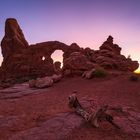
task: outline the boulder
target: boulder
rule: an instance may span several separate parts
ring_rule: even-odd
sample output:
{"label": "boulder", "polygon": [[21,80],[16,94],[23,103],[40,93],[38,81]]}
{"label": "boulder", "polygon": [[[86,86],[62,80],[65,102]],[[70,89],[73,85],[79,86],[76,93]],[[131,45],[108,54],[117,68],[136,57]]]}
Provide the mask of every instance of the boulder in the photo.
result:
{"label": "boulder", "polygon": [[52,79],[54,83],[58,82],[62,79],[62,75],[61,74],[57,75],[55,73],[52,77]]}
{"label": "boulder", "polygon": [[[53,81],[52,77],[47,77],[49,76],[42,78],[37,78],[35,82],[35,87],[38,88],[44,88],[49,87],[53,85]],[[33,83],[34,83],[34,82],[33,81]]]}
{"label": "boulder", "polygon": [[75,43],[72,43],[70,46],[69,45],[63,55],[64,59],[64,60],[70,57],[70,55],[74,52],[81,52],[81,48]]}
{"label": "boulder", "polygon": [[93,59],[91,58],[95,55],[95,51],[88,47],[83,50],[82,51],[84,55],[88,58],[88,60],[92,61]]}
{"label": "boulder", "polygon": [[55,74],[51,76],[45,76],[47,77],[40,78],[29,80],[28,84],[29,82],[29,87],[32,88],[44,88],[52,86],[54,82],[55,83],[58,82],[62,79],[62,75],[61,74],[57,75]]}
{"label": "boulder", "polygon": [[29,87],[31,88],[35,88],[36,86],[36,80],[34,79],[30,80],[29,81]]}
{"label": "boulder", "polygon": [[86,71],[82,74],[82,77],[87,79],[91,79],[92,78],[95,71],[94,67],[93,69]]}
{"label": "boulder", "polygon": [[97,63],[101,66],[105,68],[115,69],[116,67],[116,61],[113,59],[112,58],[100,55],[101,56],[99,56],[95,59],[96,63]]}
{"label": "boulder", "polygon": [[64,64],[63,68],[65,69],[78,70],[82,70],[83,71],[88,70],[94,67],[94,64],[89,61],[86,56],[79,52],[75,52],[71,54],[70,57],[64,60]]}

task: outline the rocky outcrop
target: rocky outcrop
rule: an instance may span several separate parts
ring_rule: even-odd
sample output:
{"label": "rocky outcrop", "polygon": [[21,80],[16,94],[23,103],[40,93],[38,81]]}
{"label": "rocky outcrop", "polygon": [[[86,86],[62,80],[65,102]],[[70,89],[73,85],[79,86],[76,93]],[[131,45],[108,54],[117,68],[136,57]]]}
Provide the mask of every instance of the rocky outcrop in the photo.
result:
{"label": "rocky outcrop", "polygon": [[[137,61],[133,61],[129,58],[127,58],[121,54],[121,49],[118,45],[113,43],[113,37],[109,36],[105,42],[101,45],[100,50],[93,50],[89,48],[84,49],[77,45],[76,43],[72,43],[70,46],[60,42],[56,41],[51,41],[29,45],[28,44],[19,25],[18,24],[16,19],[11,18],[6,20],[5,27],[5,35],[2,40],[1,44],[3,59],[2,65],[0,69],[0,81],[8,81],[12,80],[12,82],[26,81],[30,79],[39,78],[47,76],[51,76],[54,74],[69,73],[73,72],[76,74],[80,74],[87,70],[91,70],[93,68],[98,65],[106,69],[113,69],[127,71],[133,71],[137,69],[139,65]],[[56,50],[61,50],[64,52],[63,57],[63,69],[60,68],[60,63],[54,63],[51,57],[52,53]]]}
{"label": "rocky outcrop", "polygon": [[54,70],[56,74],[61,74],[62,73],[61,62],[57,61],[54,63]]}
{"label": "rocky outcrop", "polygon": [[100,50],[94,52],[94,54],[92,56],[91,61],[93,61],[104,68],[109,69],[114,69],[124,71],[129,71],[133,72],[135,70],[139,67],[139,65],[137,61],[133,61],[129,58],[127,58],[123,55],[121,55],[121,49],[117,44],[113,44],[113,37],[111,36],[109,36],[105,42],[101,45]]}
{"label": "rocky outcrop", "polygon": [[51,76],[55,73],[57,74],[61,74],[62,70],[59,63],[54,63],[51,57],[52,53],[56,50],[61,50],[65,53],[63,54],[65,60],[72,52],[78,51],[81,49],[80,48],[77,44],[73,44],[69,46],[63,43],[56,41],[50,41],[36,44],[32,45],[28,45],[27,41],[25,39],[21,29],[19,25],[18,24],[16,19],[15,19],[10,18],[6,20],[5,29],[5,35],[1,43],[2,52],[3,56],[3,60],[2,65],[0,69],[0,77],[1,81],[7,81],[7,80],[12,82],[27,81],[30,79],[47,76]]}
{"label": "rocky outcrop", "polygon": [[30,80],[29,83],[29,87],[34,88],[32,87],[39,88],[44,88],[49,87],[53,85],[53,81],[52,77],[46,77],[42,78],[38,78],[35,80]]}
{"label": "rocky outcrop", "polygon": [[6,20],[5,25],[5,35],[1,43],[2,50],[2,54],[4,58],[6,58],[10,55],[14,53],[19,53],[21,52],[22,54],[22,50],[27,48],[29,46],[27,41],[26,41],[21,29],[17,22],[17,20],[12,18],[10,18]]}
{"label": "rocky outcrop", "polygon": [[55,83],[59,82],[62,78],[62,76],[63,75],[59,74],[60,75],[54,74],[52,77],[53,82]]}
{"label": "rocky outcrop", "polygon": [[71,54],[68,58],[64,60],[64,69],[79,70],[83,70],[84,71],[90,69],[94,67],[94,64],[90,62],[86,56],[79,52],[75,52]]}
{"label": "rocky outcrop", "polygon": [[121,48],[116,44],[113,44],[113,37],[111,36],[109,36],[105,42],[104,42],[100,48],[100,50],[107,50],[115,53],[116,54],[120,55]]}
{"label": "rocky outcrop", "polygon": [[40,78],[29,80],[29,87],[32,88],[45,88],[50,87],[54,84],[52,83],[57,83],[58,82],[62,79],[62,75],[57,75],[55,74],[51,76],[45,76],[47,77]]}

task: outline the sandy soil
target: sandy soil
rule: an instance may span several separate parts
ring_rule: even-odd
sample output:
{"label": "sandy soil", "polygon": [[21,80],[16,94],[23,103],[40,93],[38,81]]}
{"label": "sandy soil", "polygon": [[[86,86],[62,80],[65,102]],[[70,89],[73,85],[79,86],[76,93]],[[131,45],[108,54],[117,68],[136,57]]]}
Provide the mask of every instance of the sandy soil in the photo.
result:
{"label": "sandy soil", "polygon": [[[63,79],[61,82],[57,83],[50,88],[42,89],[37,90],[33,89],[31,94],[24,96],[14,98],[9,96],[9,98],[3,98],[7,92],[0,91],[0,140],[10,140],[11,136],[15,135],[21,132],[35,127],[39,127],[40,125],[59,113],[69,112],[72,110],[68,108],[68,96],[72,94],[73,92],[77,92],[77,95],[80,100],[85,99],[91,99],[95,100],[100,104],[107,104],[115,106],[120,106],[124,107],[128,106],[140,111],[140,81],[134,82],[129,80],[129,76],[124,74],[125,75],[115,75],[109,76],[105,78],[94,78],[89,80],[78,77],[71,77]],[[123,133],[122,131],[115,128],[105,123],[99,128],[94,128],[88,124],[84,123],[86,124],[77,129],[74,129],[70,136],[67,137],[67,139],[71,140],[126,140],[136,140],[140,139],[140,137],[132,134]],[[28,89],[21,89],[23,93]],[[50,140],[47,137],[46,140]],[[11,95],[14,93],[10,93]]]}

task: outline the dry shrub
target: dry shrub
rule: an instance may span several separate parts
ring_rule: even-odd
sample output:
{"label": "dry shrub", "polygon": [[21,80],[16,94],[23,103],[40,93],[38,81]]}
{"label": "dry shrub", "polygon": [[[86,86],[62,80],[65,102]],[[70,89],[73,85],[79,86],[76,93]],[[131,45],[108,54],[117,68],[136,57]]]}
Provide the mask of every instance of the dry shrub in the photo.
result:
{"label": "dry shrub", "polygon": [[129,79],[130,81],[134,81],[135,82],[139,80],[139,78],[137,74],[134,74],[130,76]]}
{"label": "dry shrub", "polygon": [[106,77],[108,73],[107,72],[104,68],[99,67],[97,68],[96,68],[94,72],[93,77],[100,77],[98,78]]}

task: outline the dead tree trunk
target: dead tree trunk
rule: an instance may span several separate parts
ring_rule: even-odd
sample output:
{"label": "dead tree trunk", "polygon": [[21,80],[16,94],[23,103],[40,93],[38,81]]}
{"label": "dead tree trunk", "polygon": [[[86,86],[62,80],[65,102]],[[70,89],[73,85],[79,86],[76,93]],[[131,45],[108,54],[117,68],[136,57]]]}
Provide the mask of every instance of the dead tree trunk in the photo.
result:
{"label": "dead tree trunk", "polygon": [[92,125],[96,127],[99,127],[99,120],[105,120],[107,121],[115,127],[119,129],[121,128],[113,121],[113,117],[105,112],[108,110],[108,106],[107,105],[100,108],[95,112],[91,113],[91,114],[86,111],[82,106],[78,100],[75,94],[71,94],[73,95],[69,96],[69,107],[74,109],[76,113],[83,117],[84,119]]}

